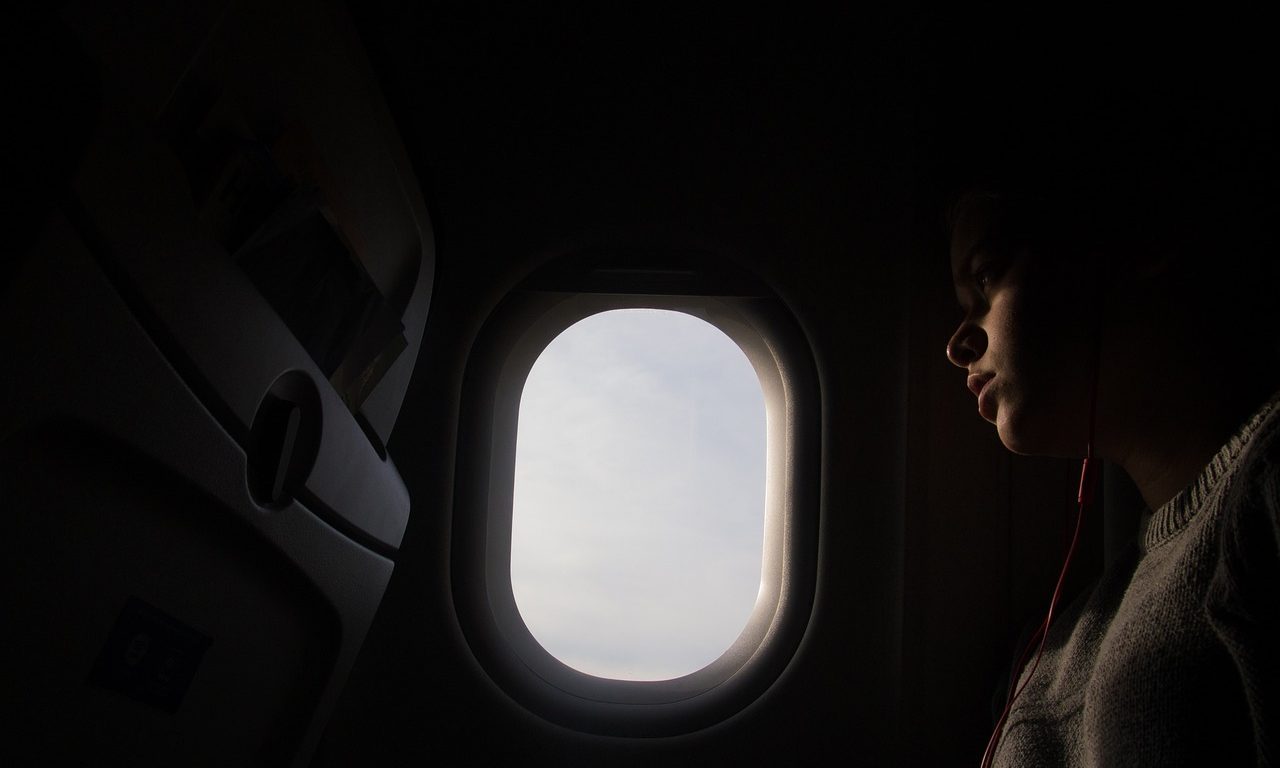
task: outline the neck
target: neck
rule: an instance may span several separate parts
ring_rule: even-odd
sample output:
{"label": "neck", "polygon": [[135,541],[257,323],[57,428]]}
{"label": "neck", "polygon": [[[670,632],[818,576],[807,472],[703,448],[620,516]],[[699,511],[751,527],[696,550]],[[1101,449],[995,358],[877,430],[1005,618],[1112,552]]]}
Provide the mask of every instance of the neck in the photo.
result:
{"label": "neck", "polygon": [[1157,510],[1194,482],[1215,455],[1253,412],[1280,387],[1280,362],[1271,350],[1251,349],[1249,337],[1240,335],[1239,316],[1226,310],[1192,315],[1186,309],[1200,300],[1189,278],[1164,273],[1124,284],[1117,294],[1103,299],[1105,327],[1099,346],[1101,376],[1098,382],[1095,454],[1121,466],[1136,484],[1149,510]]}
{"label": "neck", "polygon": [[1108,421],[1121,425],[1125,439],[1109,441],[1105,446],[1106,458],[1122,466],[1135,483],[1149,509],[1158,509],[1191,484],[1226,442],[1273,391],[1276,379],[1254,375],[1232,375],[1218,369],[1212,379],[1182,389],[1153,387],[1133,398],[1123,414],[1109,414]]}

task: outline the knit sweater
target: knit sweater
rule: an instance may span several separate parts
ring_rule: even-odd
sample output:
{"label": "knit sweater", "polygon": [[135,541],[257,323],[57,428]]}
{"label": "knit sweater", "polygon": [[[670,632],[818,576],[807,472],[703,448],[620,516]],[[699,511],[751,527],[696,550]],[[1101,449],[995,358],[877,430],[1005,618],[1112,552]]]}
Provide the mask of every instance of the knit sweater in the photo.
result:
{"label": "knit sweater", "polygon": [[1280,395],[1263,405],[1215,455],[1195,481],[1153,514],[1141,540],[1111,566],[1091,593],[1061,615],[1049,632],[1041,662],[1008,717],[994,760],[994,766],[1280,766]]}

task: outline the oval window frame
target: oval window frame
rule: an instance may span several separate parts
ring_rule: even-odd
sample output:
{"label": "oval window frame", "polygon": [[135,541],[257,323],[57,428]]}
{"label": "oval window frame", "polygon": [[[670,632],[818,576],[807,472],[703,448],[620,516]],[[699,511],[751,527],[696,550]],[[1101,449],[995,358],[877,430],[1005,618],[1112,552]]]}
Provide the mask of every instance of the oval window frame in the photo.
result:
{"label": "oval window frame", "polygon": [[[482,668],[504,692],[536,715],[574,730],[612,736],[666,736],[695,731],[730,717],[764,694],[794,655],[807,626],[815,592],[820,475],[820,400],[812,355],[801,329],[779,299],[756,283],[737,274],[726,280],[702,270],[611,269],[597,264],[592,269],[536,275],[506,296],[481,328],[467,362],[461,406],[451,554],[452,591],[461,630]],[[637,681],[594,677],[569,667],[546,651],[527,629],[516,605],[510,579],[512,505],[519,402],[528,373],[546,346],[570,325],[598,312],[630,308],[668,309],[696,316],[721,330],[741,348],[759,376],[766,407],[766,505],[760,593],[744,631],[718,659],[695,672],[669,680]]]}

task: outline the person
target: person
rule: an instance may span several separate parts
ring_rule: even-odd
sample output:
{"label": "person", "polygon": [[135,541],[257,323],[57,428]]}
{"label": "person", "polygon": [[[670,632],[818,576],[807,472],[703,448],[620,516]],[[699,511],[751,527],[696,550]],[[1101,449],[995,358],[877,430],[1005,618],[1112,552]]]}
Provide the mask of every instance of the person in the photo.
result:
{"label": "person", "polygon": [[1127,553],[1111,564],[1091,592],[1055,614],[1038,665],[1023,667],[1017,696],[990,751],[995,766],[1090,765],[1280,765],[1280,388],[1274,236],[1274,168],[1256,161],[1275,149],[1269,127],[1250,134],[1223,110],[1184,105],[1177,115],[1134,104],[1092,115],[1104,131],[1064,125],[1053,140],[1029,139],[1027,146],[1052,147],[1032,160],[1013,151],[955,199],[949,214],[951,273],[963,317],[947,345],[947,358],[963,370],[981,418],[993,424],[1003,445],[1016,454],[1099,458],[1125,471],[1142,494],[1150,519]]}

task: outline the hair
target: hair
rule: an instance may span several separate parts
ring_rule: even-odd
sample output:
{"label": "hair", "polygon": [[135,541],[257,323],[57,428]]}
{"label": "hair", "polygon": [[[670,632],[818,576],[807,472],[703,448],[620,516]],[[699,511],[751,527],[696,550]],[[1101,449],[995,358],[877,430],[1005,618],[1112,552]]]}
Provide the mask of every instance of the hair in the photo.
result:
{"label": "hair", "polygon": [[943,215],[949,237],[961,212],[976,199],[995,200],[1005,227],[1034,252],[1067,258],[1098,257],[1107,266],[1119,266],[1142,258],[1160,259],[1195,295],[1199,311],[1231,311],[1239,317],[1240,341],[1276,349],[1280,331],[1277,290],[1280,286],[1280,257],[1275,231],[1280,217],[1280,183],[1274,107],[1260,94],[1227,90],[1153,89],[1143,92],[1124,92],[1085,101],[1006,105],[1005,130],[994,138],[963,133],[954,153]]}

